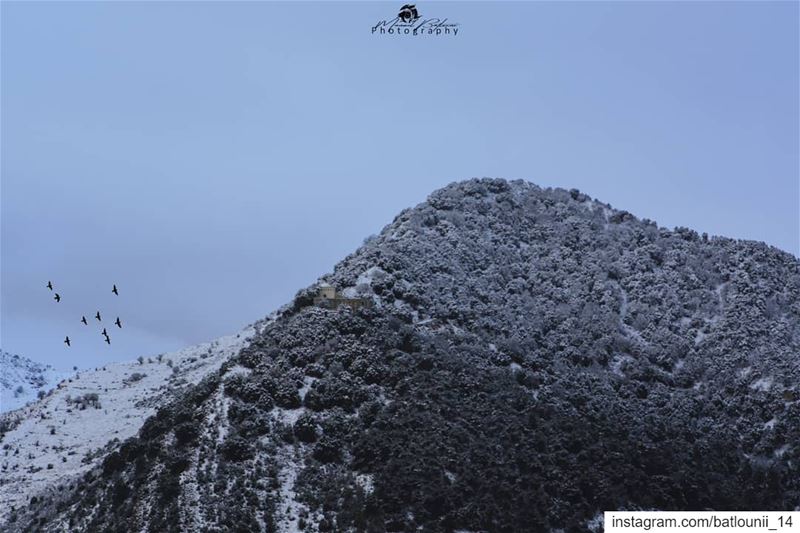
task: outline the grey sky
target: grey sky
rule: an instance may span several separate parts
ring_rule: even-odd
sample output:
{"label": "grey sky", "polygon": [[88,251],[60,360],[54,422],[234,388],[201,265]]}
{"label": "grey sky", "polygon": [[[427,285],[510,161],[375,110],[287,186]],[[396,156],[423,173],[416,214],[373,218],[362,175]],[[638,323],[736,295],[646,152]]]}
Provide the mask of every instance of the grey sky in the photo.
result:
{"label": "grey sky", "polygon": [[[399,37],[371,35],[370,28],[381,19],[394,17],[401,3],[2,3],[2,348],[60,366],[86,366],[165,351],[233,332],[275,309],[392,220],[397,212],[451,181],[478,176],[521,178],[546,186],[572,187],[665,226],[683,225],[712,234],[761,240],[798,255],[798,3],[417,3],[422,17],[445,17],[461,25],[457,37]],[[107,347],[94,326],[85,329],[77,320],[98,308],[126,322]],[[44,285],[51,278],[65,299],[56,305]],[[69,351],[60,343],[66,333],[77,341]],[[121,288],[118,299],[108,292],[114,282]]]}

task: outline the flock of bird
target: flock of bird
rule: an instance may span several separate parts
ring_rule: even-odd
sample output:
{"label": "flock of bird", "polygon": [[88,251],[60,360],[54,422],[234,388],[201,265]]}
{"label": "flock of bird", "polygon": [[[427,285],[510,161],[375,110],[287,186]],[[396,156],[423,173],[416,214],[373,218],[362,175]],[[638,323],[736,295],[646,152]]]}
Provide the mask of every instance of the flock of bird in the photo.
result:
{"label": "flock of bird", "polygon": [[[111,344],[110,337],[105,327],[104,327],[101,333],[105,338],[105,342],[110,345]],[[117,317],[114,323],[118,328],[122,328],[121,318]],[[58,304],[61,300],[61,297],[58,292],[54,292],[54,299]],[[71,342],[69,336],[67,336],[63,342],[69,347],[71,346]],[[102,322],[100,311],[97,312],[94,318],[99,322]],[[51,281],[48,280],[47,287],[50,291],[55,291]],[[118,290],[115,284],[114,284],[111,292],[118,296],[119,294]],[[85,316],[82,316],[80,321],[84,324],[88,326],[88,322]]]}

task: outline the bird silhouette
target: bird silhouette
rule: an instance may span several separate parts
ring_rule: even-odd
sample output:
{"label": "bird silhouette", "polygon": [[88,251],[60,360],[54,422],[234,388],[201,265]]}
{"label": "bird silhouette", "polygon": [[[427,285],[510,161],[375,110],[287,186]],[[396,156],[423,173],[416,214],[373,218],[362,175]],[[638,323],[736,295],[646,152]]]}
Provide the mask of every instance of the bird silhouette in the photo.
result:
{"label": "bird silhouette", "polygon": [[106,335],[105,342],[110,345],[111,341],[110,343],[110,338],[111,337],[107,336]]}
{"label": "bird silhouette", "polygon": [[68,347],[71,346],[69,337],[67,335],[64,341],[63,341]]}
{"label": "bird silhouette", "polygon": [[107,328],[103,328],[103,330],[101,334],[105,336],[108,336],[106,329]]}
{"label": "bird silhouette", "polygon": [[118,295],[118,291],[115,284],[114,283],[112,290],[112,292],[116,295]]}
{"label": "bird silhouette", "polygon": [[119,328],[122,328],[121,322],[119,318],[120,317],[117,317],[115,323]]}
{"label": "bird silhouette", "polygon": [[98,311],[95,316],[95,318],[99,321],[101,321],[101,316],[99,311]]}
{"label": "bird silhouette", "polygon": [[87,321],[85,317],[86,316],[82,316],[81,321],[84,325],[88,325]]}
{"label": "bird silhouette", "polygon": [[60,302],[61,298],[59,294],[57,293],[55,293],[54,300],[55,298],[56,302]]}
{"label": "bird silhouette", "polygon": [[53,288],[51,281],[48,281],[47,288],[49,288],[52,292]]}

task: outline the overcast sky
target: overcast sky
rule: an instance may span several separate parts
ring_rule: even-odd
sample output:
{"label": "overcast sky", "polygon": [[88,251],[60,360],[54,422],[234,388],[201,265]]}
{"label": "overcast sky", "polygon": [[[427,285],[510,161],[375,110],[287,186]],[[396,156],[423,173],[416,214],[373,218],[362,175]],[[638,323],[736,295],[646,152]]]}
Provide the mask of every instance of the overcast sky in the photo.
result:
{"label": "overcast sky", "polygon": [[[0,344],[6,350],[59,366],[86,366],[162,352],[234,332],[279,307],[408,207],[450,181],[479,176],[523,178],[545,186],[572,187],[667,227],[679,225],[714,234],[763,241],[798,255],[798,3],[685,3],[417,3],[421,17],[445,17],[460,26],[458,36],[372,36],[370,27],[397,14],[399,3],[2,3],[2,315]],[[112,346],[103,344],[96,321],[85,327],[78,320],[99,310],[112,334]],[[64,300],[56,305],[44,284],[52,279]],[[109,324],[118,314],[124,322],[122,331]],[[61,343],[66,333],[76,341],[69,350]],[[109,293],[116,282],[120,296]]]}

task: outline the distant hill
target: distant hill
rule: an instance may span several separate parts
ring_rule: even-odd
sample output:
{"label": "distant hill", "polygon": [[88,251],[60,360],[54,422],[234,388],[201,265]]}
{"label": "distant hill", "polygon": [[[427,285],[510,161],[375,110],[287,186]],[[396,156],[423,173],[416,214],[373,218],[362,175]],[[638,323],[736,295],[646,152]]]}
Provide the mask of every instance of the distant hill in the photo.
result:
{"label": "distant hill", "polygon": [[39,393],[43,394],[55,387],[57,383],[73,374],[75,372],[64,370],[58,370],[49,365],[37,363],[27,358],[0,350],[0,413],[17,409],[37,399]]}
{"label": "distant hill", "polygon": [[137,434],[106,453],[94,468],[63,490],[45,489],[5,527],[25,531],[406,531],[579,532],[600,530],[603,509],[799,509],[800,502],[800,260],[762,243],[701,235],[687,228],[667,229],[590,198],[576,190],[543,189],[527,182],[477,178],[445,187],[392,222],[320,280],[347,297],[370,298],[375,305],[359,309],[314,307],[317,285],[306,288],[231,359],[146,420]]}

